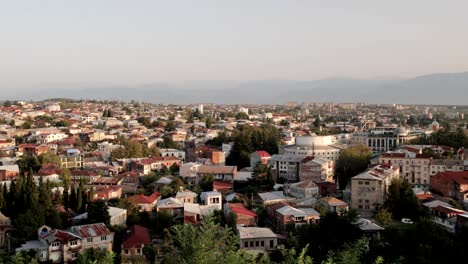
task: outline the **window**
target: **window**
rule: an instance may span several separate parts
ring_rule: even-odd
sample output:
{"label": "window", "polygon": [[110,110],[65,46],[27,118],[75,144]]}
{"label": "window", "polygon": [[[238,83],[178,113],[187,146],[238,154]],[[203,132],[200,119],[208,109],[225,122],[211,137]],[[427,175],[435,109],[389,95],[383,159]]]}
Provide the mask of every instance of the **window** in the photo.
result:
{"label": "window", "polygon": [[253,241],[250,241],[250,247],[254,247]]}
{"label": "window", "polygon": [[78,245],[78,241],[76,240],[70,242],[70,246],[74,246]]}
{"label": "window", "polygon": [[261,247],[264,247],[264,241],[261,241]]}
{"label": "window", "polygon": [[126,250],[124,251],[127,256],[129,254],[129,250]]}
{"label": "window", "polygon": [[52,247],[59,247],[60,245],[60,241],[56,241],[52,243]]}
{"label": "window", "polygon": [[247,248],[248,248],[248,242],[244,242],[244,247]]}
{"label": "window", "polygon": [[93,239],[94,238],[91,237],[87,238],[87,242],[90,243],[94,242],[93,241]]}
{"label": "window", "polygon": [[139,248],[137,248],[136,251],[138,254],[141,254],[141,249]]}
{"label": "window", "polygon": [[256,241],[255,244],[256,247],[259,247],[260,244],[259,241]]}
{"label": "window", "polygon": [[274,241],[272,240],[270,240],[270,248],[273,248],[274,246]]}
{"label": "window", "polygon": [[364,183],[362,181],[358,181],[358,184],[361,185]]}
{"label": "window", "polygon": [[370,184],[367,180],[365,183],[365,185],[369,185]]}
{"label": "window", "polygon": [[101,236],[101,241],[103,241],[107,240],[107,236]]}
{"label": "window", "polygon": [[76,259],[78,256],[78,252],[72,252],[72,259]]}

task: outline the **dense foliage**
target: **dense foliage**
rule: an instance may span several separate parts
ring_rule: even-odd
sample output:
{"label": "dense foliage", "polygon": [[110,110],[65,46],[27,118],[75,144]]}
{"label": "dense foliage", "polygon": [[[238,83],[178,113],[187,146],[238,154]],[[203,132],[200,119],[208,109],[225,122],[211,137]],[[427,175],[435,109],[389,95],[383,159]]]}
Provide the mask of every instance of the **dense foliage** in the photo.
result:
{"label": "dense foliage", "polygon": [[340,156],[336,163],[336,171],[335,173],[340,189],[345,189],[351,178],[364,171],[368,168],[371,157],[371,153],[368,147],[363,145],[359,145],[357,146],[353,146],[341,151]]}
{"label": "dense foliage", "polygon": [[229,155],[226,159],[226,165],[235,165],[239,168],[242,168],[250,166],[250,153],[251,153],[257,150],[264,150],[272,155],[278,153],[278,143],[279,135],[277,129],[273,126],[268,125],[260,127],[242,126],[235,130],[232,134],[232,136],[234,143]]}

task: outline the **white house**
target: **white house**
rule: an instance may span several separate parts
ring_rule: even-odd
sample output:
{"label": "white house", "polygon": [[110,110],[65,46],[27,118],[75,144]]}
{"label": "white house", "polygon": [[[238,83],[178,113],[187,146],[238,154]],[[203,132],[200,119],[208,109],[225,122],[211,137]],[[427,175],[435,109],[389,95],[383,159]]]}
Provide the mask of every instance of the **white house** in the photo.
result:
{"label": "white house", "polygon": [[202,203],[205,205],[216,205],[219,210],[223,209],[222,208],[222,194],[216,191],[209,191],[207,192],[202,192],[200,196],[201,198]]}

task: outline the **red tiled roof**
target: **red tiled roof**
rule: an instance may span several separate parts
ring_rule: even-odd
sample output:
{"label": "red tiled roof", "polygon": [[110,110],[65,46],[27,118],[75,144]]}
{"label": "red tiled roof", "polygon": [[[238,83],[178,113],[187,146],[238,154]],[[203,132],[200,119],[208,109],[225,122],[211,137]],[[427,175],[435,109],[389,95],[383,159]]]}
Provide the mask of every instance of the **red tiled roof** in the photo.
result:
{"label": "red tiled roof", "polygon": [[106,226],[105,224],[101,223],[98,223],[94,224],[85,225],[77,226],[73,226],[72,229],[74,231],[84,238],[95,237],[99,236],[108,235],[112,233]]}
{"label": "red tiled roof", "polygon": [[381,157],[385,157],[389,158],[391,157],[398,158],[402,158],[406,157],[406,154],[404,153],[385,153],[381,155]]}
{"label": "red tiled roof", "polygon": [[194,225],[198,224],[198,223],[195,218],[195,216],[190,216],[184,215],[184,224],[190,224]]}
{"label": "red tiled roof", "polygon": [[231,182],[215,181],[213,183],[213,188],[216,189],[226,189],[233,188],[233,184]]}
{"label": "red tiled roof", "polygon": [[438,206],[432,209],[438,211],[448,214],[461,214],[465,212],[461,210],[458,210],[442,206]]}
{"label": "red tiled roof", "polygon": [[241,214],[254,217],[257,217],[256,213],[253,212],[244,207],[244,205],[240,203],[228,203],[229,208],[230,206],[231,211],[237,214]]}
{"label": "red tiled roof", "polygon": [[115,176],[116,177],[122,178],[131,177],[139,177],[139,173],[135,172],[124,172],[122,173],[121,173]]}
{"label": "red tiled roof", "polygon": [[434,196],[431,194],[427,194],[421,193],[423,194],[417,194],[416,196],[419,200],[423,201],[429,199],[430,199]]}
{"label": "red tiled roof", "polygon": [[148,165],[159,162],[164,161],[168,161],[179,160],[175,157],[171,156],[167,156],[163,157],[156,157],[143,159],[137,162],[140,164],[144,165]]}
{"label": "red tiled roof", "polygon": [[160,193],[159,192],[155,192],[149,196],[145,196],[144,194],[130,196],[129,199],[139,204],[152,204],[160,197]]}
{"label": "red tiled roof", "polygon": [[139,248],[143,247],[143,245],[146,245],[151,243],[149,234],[147,228],[137,225],[133,225],[127,232],[126,236],[123,240],[122,245],[122,249],[126,249]]}
{"label": "red tiled roof", "polygon": [[73,176],[98,176],[100,175],[92,171],[86,170],[71,170],[70,173]]}
{"label": "red tiled roof", "polygon": [[276,211],[276,210],[281,208],[285,206],[289,206],[289,204],[284,202],[277,202],[279,203],[275,203],[268,205],[268,207]]}
{"label": "red tiled roof", "polygon": [[440,172],[434,176],[438,177],[449,178],[461,185],[467,185],[468,183],[468,171],[460,171],[456,172]]}
{"label": "red tiled roof", "polygon": [[261,157],[265,158],[267,157],[271,157],[271,155],[267,152],[263,150],[258,150],[260,151],[256,151],[260,156]]}

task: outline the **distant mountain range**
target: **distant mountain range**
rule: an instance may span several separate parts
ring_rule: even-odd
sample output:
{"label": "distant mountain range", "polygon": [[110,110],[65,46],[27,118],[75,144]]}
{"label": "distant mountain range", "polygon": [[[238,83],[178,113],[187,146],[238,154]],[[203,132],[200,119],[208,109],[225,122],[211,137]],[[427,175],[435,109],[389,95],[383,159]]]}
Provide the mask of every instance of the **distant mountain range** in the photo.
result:
{"label": "distant mountain range", "polygon": [[204,103],[245,104],[254,103],[280,104],[292,101],[297,102],[356,102],[379,103],[419,104],[468,105],[468,72],[461,73],[446,73],[426,75],[407,79],[367,79],[333,78],[310,81],[273,80],[243,81],[190,81],[178,83],[157,83],[135,86],[112,85],[106,84],[77,84],[55,85],[13,90],[5,88],[1,88],[0,100],[8,99],[39,100],[50,98],[91,99],[106,100],[121,100],[125,101],[134,100],[155,103],[172,103],[179,104]]}

